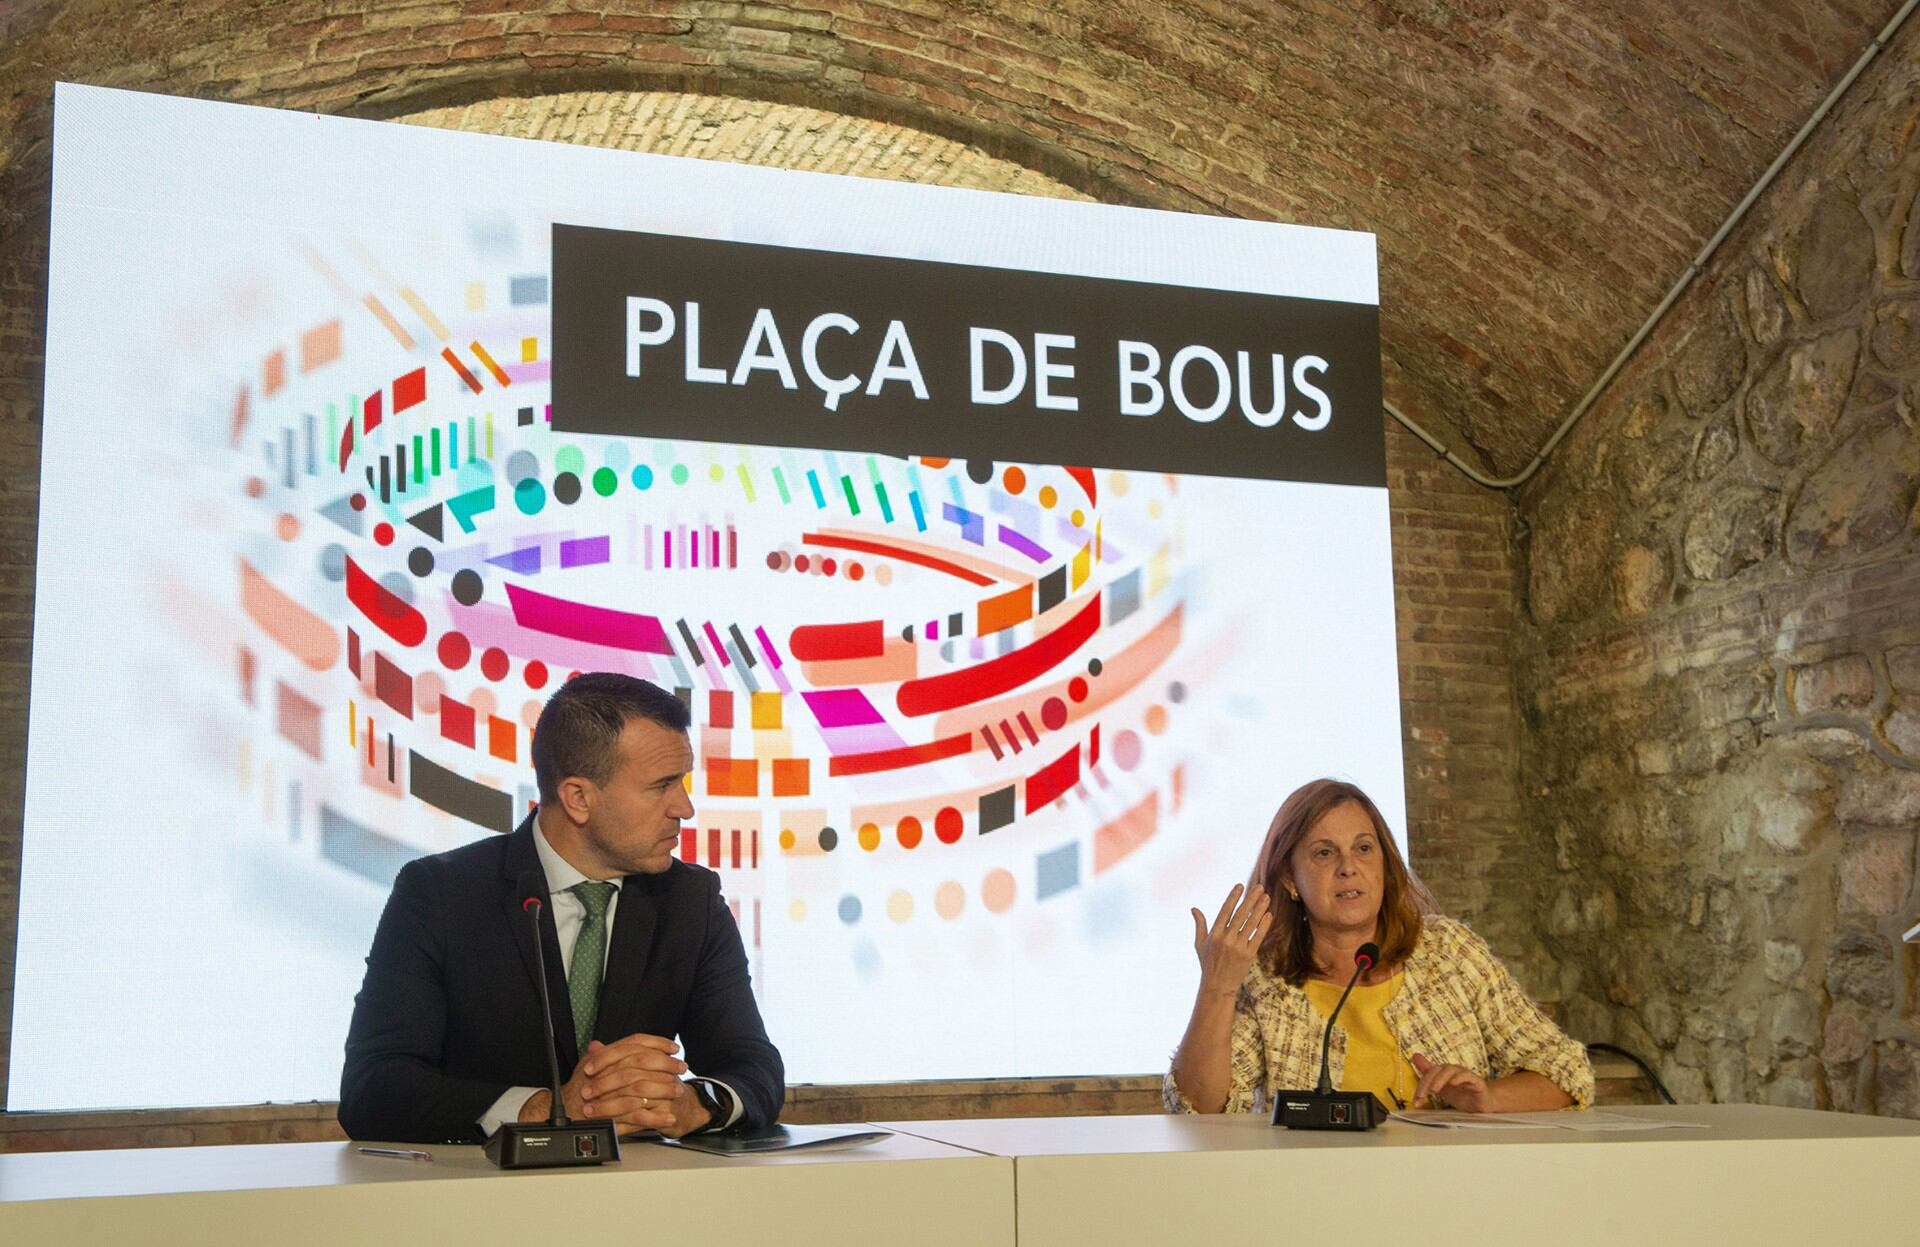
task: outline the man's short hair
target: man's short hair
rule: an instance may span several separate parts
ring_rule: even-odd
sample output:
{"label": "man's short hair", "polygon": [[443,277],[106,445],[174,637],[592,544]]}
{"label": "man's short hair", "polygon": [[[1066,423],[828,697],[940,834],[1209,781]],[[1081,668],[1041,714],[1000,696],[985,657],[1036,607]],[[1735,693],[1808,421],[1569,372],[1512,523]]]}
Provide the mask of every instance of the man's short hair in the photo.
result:
{"label": "man's short hair", "polygon": [[575,775],[603,785],[610,781],[616,764],[618,739],[629,720],[643,719],[678,732],[687,732],[692,718],[686,705],[675,695],[645,680],[618,673],[596,672],[577,675],[557,689],[543,709],[533,733],[531,752],[541,802],[556,801],[559,783]]}

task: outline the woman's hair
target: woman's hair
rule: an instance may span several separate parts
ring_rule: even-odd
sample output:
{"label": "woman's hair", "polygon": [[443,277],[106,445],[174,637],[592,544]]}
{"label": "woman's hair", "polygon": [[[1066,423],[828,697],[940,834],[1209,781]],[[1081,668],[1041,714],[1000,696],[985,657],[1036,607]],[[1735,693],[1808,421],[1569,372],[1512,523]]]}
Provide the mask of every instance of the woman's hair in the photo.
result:
{"label": "woman's hair", "polygon": [[1384,864],[1384,891],[1379,921],[1380,966],[1396,965],[1410,956],[1421,931],[1422,915],[1435,911],[1431,895],[1404,862],[1377,807],[1359,787],[1348,782],[1325,778],[1309,781],[1287,797],[1272,820],[1254,868],[1252,883],[1267,890],[1274,919],[1258,953],[1261,963],[1272,973],[1297,987],[1313,973],[1312,938],[1304,903],[1289,896],[1282,881],[1288,856],[1325,814],[1348,801],[1357,804],[1371,820]]}

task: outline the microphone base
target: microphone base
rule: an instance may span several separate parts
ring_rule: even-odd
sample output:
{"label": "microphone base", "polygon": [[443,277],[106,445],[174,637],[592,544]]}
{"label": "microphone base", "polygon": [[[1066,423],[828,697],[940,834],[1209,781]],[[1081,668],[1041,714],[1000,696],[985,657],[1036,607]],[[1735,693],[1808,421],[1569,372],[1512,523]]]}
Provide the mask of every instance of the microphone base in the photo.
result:
{"label": "microphone base", "polygon": [[1356,1131],[1372,1130],[1387,1118],[1388,1112],[1378,1099],[1368,1092],[1342,1092],[1282,1091],[1277,1093],[1272,1119],[1272,1125],[1293,1129]]}
{"label": "microphone base", "polygon": [[529,1169],[597,1165],[620,1159],[619,1146],[615,1123],[610,1119],[573,1120],[564,1126],[542,1123],[509,1122],[502,1125],[485,1143],[484,1150],[489,1160],[502,1169]]}

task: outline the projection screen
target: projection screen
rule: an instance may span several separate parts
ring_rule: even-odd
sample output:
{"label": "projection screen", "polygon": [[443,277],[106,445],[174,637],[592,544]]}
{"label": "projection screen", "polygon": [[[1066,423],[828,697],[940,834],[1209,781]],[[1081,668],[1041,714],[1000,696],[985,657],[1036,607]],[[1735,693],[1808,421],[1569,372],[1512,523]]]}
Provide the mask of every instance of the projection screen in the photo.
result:
{"label": "projection screen", "polygon": [[1371,235],[674,159],[63,85],[57,90],[43,456],[22,882],[8,1109],[37,1110],[331,1099],[371,930],[399,864],[512,828],[534,803],[529,737],[543,699],[575,670],[624,670],[678,691],[692,709],[696,766],[681,856],[717,871],[748,948],[758,999],[795,1083],[1152,1073],[1164,1069],[1197,982],[1188,906],[1211,910],[1248,869],[1279,800],[1300,781],[1331,773],[1366,786],[1401,836],[1404,803],[1379,376],[1376,265]]}

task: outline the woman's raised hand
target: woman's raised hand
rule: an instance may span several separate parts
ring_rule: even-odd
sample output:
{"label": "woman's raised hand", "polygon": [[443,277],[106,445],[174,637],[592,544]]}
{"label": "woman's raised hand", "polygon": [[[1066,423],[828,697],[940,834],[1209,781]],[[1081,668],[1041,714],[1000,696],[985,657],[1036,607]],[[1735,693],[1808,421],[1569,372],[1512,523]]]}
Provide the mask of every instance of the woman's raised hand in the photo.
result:
{"label": "woman's raised hand", "polygon": [[1210,929],[1200,909],[1190,910],[1195,924],[1195,950],[1202,966],[1202,992],[1236,993],[1254,961],[1272,920],[1268,894],[1257,884],[1250,892],[1238,883],[1230,890]]}

